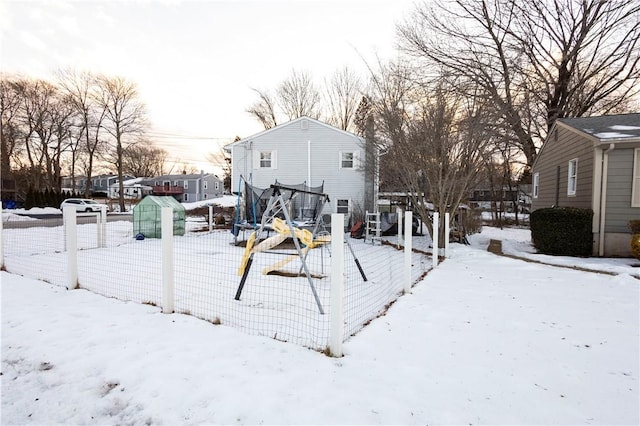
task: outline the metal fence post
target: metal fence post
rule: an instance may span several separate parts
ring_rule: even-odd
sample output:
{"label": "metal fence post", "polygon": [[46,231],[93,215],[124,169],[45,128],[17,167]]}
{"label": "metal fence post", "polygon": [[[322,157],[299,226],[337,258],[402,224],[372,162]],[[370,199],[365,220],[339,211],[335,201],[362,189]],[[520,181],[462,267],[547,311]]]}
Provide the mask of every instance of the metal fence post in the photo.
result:
{"label": "metal fence post", "polygon": [[170,207],[162,207],[161,212],[161,233],[162,255],[162,280],[163,284],[162,299],[162,313],[174,313],[174,271],[173,238],[173,209]]}
{"label": "metal fence post", "polygon": [[404,250],[404,292],[406,293],[410,292],[411,288],[412,281],[411,277],[412,263],[412,226],[413,220],[411,211],[405,211],[405,227]]}
{"label": "metal fence post", "polygon": [[65,248],[67,252],[67,289],[74,289],[78,287],[78,274],[77,241],[77,227],[76,210],[74,206],[66,206],[63,210],[63,218],[65,237]]}
{"label": "metal fence post", "polygon": [[433,248],[432,252],[433,264],[433,268],[436,268],[438,264],[439,246],[439,213],[434,211],[433,218],[433,223],[432,230],[433,228],[432,237],[432,244]]}
{"label": "metal fence post", "polygon": [[330,328],[329,347],[330,355],[336,357],[341,357],[343,353],[344,323],[344,253],[345,249],[344,244],[344,214],[333,213],[331,217],[331,281],[330,298],[331,302],[330,317]]}

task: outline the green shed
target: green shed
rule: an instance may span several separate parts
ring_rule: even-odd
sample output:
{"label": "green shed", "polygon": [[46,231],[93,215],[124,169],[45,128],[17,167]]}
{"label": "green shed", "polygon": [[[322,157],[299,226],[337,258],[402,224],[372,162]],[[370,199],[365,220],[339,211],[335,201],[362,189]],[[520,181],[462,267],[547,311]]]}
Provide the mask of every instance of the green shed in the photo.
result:
{"label": "green shed", "polygon": [[161,208],[170,206],[173,210],[173,235],[183,236],[185,232],[185,225],[186,211],[183,205],[171,196],[160,196],[146,195],[133,209],[133,231],[134,235],[141,234],[146,238],[161,238]]}

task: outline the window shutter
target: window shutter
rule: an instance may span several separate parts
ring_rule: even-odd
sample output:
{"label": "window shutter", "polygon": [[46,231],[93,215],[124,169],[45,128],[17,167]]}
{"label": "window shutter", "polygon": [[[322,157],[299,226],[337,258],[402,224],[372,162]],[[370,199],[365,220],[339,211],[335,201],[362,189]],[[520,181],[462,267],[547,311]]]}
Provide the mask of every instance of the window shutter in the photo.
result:
{"label": "window shutter", "polygon": [[259,169],[260,167],[260,151],[256,150],[255,149],[252,153],[253,161],[252,159],[253,165],[253,169]]}
{"label": "window shutter", "polygon": [[271,151],[271,169],[277,169],[277,151],[273,150],[275,151]]}

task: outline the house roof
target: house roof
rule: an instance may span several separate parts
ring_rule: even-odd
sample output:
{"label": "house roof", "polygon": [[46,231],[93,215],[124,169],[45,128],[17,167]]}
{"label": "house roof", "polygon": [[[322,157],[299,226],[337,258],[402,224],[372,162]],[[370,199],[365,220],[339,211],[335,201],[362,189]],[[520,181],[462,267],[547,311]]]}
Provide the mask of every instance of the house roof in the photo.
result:
{"label": "house roof", "polygon": [[199,179],[205,177],[209,177],[213,176],[219,179],[216,174],[210,173],[204,173],[202,174],[198,173],[196,174],[178,174],[164,175],[158,176],[148,179],[151,180],[158,180],[162,179],[175,180],[190,180]]}
{"label": "house roof", "polygon": [[633,113],[629,114],[625,114],[591,117],[569,118],[562,118],[557,120],[558,122],[588,135],[602,142],[625,141],[640,140],[640,113]]}
{"label": "house roof", "polygon": [[558,126],[565,128],[583,136],[592,143],[594,148],[599,146],[601,147],[611,143],[636,143],[640,142],[640,113],[625,114],[572,118],[561,118],[556,120],[539,152],[532,166],[534,170],[538,162],[551,140],[550,138]]}
{"label": "house roof", "polygon": [[330,129],[361,140],[364,141],[364,139],[357,135],[343,130],[313,118],[307,116],[303,116],[282,124],[280,124],[274,127],[241,139],[225,146],[224,149],[228,151],[233,147],[237,145],[242,144],[249,140],[259,137],[263,135],[283,128],[301,121],[303,120],[307,120]]}

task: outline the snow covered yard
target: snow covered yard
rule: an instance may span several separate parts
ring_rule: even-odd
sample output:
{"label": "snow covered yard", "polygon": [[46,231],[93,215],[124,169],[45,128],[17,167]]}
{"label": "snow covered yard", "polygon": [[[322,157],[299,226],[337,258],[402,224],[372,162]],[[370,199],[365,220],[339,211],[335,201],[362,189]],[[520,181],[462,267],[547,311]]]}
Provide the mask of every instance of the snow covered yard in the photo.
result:
{"label": "snow covered yard", "polygon": [[[69,290],[2,272],[2,424],[517,424],[639,424],[639,297],[636,261],[598,259],[600,267],[618,273],[614,276],[559,268],[496,256],[485,251],[488,238],[501,238],[506,251],[534,257],[525,230],[500,230],[486,227],[482,234],[471,237],[472,247],[453,245],[450,257],[398,301],[388,311],[345,344],[345,357],[337,359],[291,344],[245,334],[225,326],[217,326],[184,314],[163,315],[157,307],[116,301],[81,290]],[[557,262],[579,266],[591,259],[554,258]]]}

